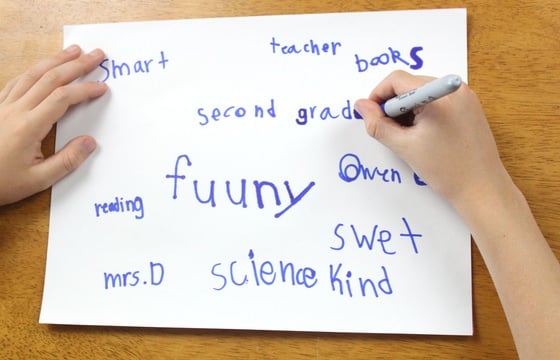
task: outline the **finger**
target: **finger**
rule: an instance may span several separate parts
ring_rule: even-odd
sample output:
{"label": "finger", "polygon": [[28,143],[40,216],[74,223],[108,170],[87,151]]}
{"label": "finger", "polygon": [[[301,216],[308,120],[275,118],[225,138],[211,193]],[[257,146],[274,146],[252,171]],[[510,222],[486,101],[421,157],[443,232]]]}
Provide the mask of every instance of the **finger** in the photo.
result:
{"label": "finger", "polygon": [[374,101],[380,104],[393,97],[407,92],[416,88],[434,79],[431,77],[413,75],[401,70],[396,70],[391,73],[377,85],[371,93],[369,98]]}
{"label": "finger", "polygon": [[364,120],[368,134],[397,153],[402,145],[405,139],[404,135],[406,134],[407,130],[392,119],[385,115],[379,104],[369,99],[361,99],[355,102],[354,107]]}
{"label": "finger", "polygon": [[5,101],[12,102],[22,97],[45,73],[54,68],[69,61],[71,61],[79,57],[81,51],[80,47],[76,45],[72,45],[55,56],[44,60],[32,67],[23,74],[18,77],[14,85],[6,95]]}
{"label": "finger", "polygon": [[12,90],[19,79],[19,77],[16,77],[8,82],[5,86],[0,92],[0,103],[3,103],[6,99],[11,91]]}
{"label": "finger", "polygon": [[104,57],[104,53],[100,49],[96,49],[91,52],[80,57],[70,62],[65,63],[51,69],[42,76],[37,82],[21,99],[27,108],[32,109],[40,103],[56,89],[69,83],[85,75],[93,70],[100,64]]}
{"label": "finger", "polygon": [[32,171],[32,176],[35,181],[33,183],[35,187],[34,192],[38,192],[46,189],[79,167],[89,156],[96,149],[96,142],[91,136],[80,136],[72,140],[59,151],[50,157],[33,167]]}
{"label": "finger", "polygon": [[54,90],[44,101],[31,111],[30,121],[31,121],[30,127],[37,130],[36,135],[38,139],[43,139],[48,133],[52,127],[66,112],[70,106],[75,105],[89,99],[94,99],[104,94],[108,88],[106,84],[101,82],[86,82],[82,83],[75,83],[60,87]]}

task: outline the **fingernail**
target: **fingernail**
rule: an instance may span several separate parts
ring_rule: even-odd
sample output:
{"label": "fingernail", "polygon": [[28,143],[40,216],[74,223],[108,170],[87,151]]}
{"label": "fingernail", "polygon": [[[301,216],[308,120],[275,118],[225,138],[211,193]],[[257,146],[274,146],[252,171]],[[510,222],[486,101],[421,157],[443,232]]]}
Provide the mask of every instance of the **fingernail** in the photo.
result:
{"label": "fingernail", "polygon": [[79,51],[81,51],[80,50],[79,46],[75,45],[68,46],[65,50],[66,53],[71,54],[75,53]]}
{"label": "fingernail", "polygon": [[105,55],[104,54],[100,49],[94,49],[88,54],[92,57],[97,58],[101,58]]}
{"label": "fingernail", "polygon": [[90,137],[85,137],[82,141],[81,145],[84,153],[89,155],[90,154],[94,151],[96,147],[96,143],[94,139]]}
{"label": "fingernail", "polygon": [[362,119],[363,117],[363,109],[358,100],[354,105],[354,110]]}

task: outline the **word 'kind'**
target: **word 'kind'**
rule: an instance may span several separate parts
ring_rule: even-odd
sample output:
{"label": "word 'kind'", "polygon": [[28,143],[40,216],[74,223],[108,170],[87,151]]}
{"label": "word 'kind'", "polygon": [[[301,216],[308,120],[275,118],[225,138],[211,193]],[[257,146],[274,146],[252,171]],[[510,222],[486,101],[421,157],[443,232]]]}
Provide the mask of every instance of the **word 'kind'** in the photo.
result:
{"label": "word 'kind'", "polygon": [[[260,209],[268,208],[275,205],[280,210],[273,215],[277,219],[301,201],[315,185],[315,181],[311,181],[300,191],[294,193],[289,181],[284,181],[283,185],[287,198],[281,195],[282,187],[270,181],[258,180],[254,180],[252,191],[254,191],[256,206]],[[250,199],[248,195],[249,191],[246,179],[240,179],[238,185],[232,185],[232,182],[228,180],[223,183],[223,194],[227,200],[224,202],[244,208],[248,208]],[[204,186],[200,184],[199,180],[195,179],[191,181],[194,198],[200,204],[208,204],[215,208],[218,204],[217,189],[217,185],[215,180],[211,180]],[[178,199],[178,182],[187,180],[187,176],[180,171],[183,165],[192,166],[192,163],[188,155],[183,154],[176,157],[174,172],[165,176],[173,181],[173,199]],[[270,201],[264,202],[265,194],[272,198],[272,206]]]}

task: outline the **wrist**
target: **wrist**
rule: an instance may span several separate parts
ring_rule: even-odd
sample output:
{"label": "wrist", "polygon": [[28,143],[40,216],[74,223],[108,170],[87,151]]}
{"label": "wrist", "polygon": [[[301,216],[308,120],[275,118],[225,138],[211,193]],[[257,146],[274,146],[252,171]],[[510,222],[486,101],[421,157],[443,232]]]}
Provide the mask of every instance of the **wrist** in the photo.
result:
{"label": "wrist", "polygon": [[455,196],[448,200],[473,231],[481,223],[485,223],[493,219],[496,220],[499,214],[504,215],[521,207],[526,207],[526,202],[524,196],[515,184],[503,166],[500,166],[492,176],[481,177],[475,181],[466,181],[467,185]]}

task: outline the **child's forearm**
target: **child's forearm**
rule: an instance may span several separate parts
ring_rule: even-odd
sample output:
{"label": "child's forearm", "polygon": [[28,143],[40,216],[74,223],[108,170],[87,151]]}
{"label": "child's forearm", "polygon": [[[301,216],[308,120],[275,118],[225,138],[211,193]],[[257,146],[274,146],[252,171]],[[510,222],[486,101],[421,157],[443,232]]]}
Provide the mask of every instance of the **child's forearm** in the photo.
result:
{"label": "child's forearm", "polygon": [[483,257],[495,284],[508,320],[520,358],[550,359],[555,358],[560,354],[560,264],[542,234],[524,197],[508,176],[498,191],[491,191],[456,206],[470,228],[474,239]]}

